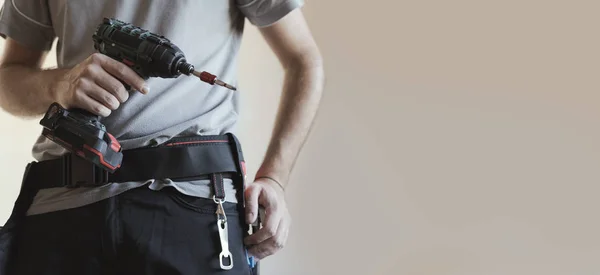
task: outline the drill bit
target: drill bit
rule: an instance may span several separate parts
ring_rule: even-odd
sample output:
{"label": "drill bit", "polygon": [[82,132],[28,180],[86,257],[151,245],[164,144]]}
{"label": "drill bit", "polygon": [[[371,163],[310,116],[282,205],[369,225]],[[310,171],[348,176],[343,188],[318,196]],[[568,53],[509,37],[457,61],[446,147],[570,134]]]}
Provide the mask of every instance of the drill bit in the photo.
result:
{"label": "drill bit", "polygon": [[193,70],[192,74],[196,76],[201,80],[212,85],[217,85],[222,86],[231,90],[236,91],[236,87],[235,87],[220,80],[214,75],[209,73],[205,71],[200,72]]}
{"label": "drill bit", "polygon": [[231,90],[235,91],[237,90],[236,87],[232,86],[231,85],[224,82],[218,79],[216,79],[215,82],[215,84],[222,86]]}

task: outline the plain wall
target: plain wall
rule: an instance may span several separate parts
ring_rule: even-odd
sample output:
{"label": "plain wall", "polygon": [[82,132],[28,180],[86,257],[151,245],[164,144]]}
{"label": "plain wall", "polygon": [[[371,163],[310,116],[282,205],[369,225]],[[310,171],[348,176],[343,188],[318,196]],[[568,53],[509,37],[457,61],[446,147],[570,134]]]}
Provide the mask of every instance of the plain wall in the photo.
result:
{"label": "plain wall", "polygon": [[[525,274],[600,274],[600,223],[598,218],[600,183],[600,82],[600,41],[597,34],[599,5],[597,1],[393,1],[308,1],[304,11],[325,58],[327,77],[326,92],[314,130],[299,159],[287,192],[289,205],[294,221],[288,244],[284,250],[263,262],[263,274],[434,274],[438,275]],[[255,29],[249,25],[242,50],[240,69],[243,94],[241,137],[252,177],[259,164],[269,137],[283,76],[279,64]],[[0,221],[8,217],[31,146],[40,129],[35,120],[26,122],[0,114],[1,172],[4,177],[0,203]]]}

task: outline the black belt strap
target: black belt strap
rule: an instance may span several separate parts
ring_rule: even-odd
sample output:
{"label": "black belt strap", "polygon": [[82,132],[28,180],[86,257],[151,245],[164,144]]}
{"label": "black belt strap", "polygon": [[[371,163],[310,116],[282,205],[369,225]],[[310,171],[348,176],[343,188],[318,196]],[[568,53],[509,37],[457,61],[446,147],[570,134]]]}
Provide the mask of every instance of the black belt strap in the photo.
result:
{"label": "black belt strap", "polygon": [[[213,173],[222,183],[223,175],[241,173],[238,157],[238,144],[236,138],[232,135],[225,135],[221,136],[206,136],[174,139],[158,147],[149,147],[127,150],[123,151],[123,161],[121,167],[113,174],[109,174],[74,154],[69,154],[57,159],[40,162],[34,162],[31,166],[29,182],[35,183],[39,189],[55,187],[97,186],[105,183],[135,181],[143,181],[149,179],[162,179],[169,178],[175,180],[211,179]],[[220,191],[224,198],[224,191],[221,187]]]}

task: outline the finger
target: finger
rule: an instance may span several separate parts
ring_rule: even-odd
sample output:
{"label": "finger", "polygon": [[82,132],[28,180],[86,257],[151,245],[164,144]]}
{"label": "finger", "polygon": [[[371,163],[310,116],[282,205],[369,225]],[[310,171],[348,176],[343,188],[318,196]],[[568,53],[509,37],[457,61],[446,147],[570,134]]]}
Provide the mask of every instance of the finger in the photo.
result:
{"label": "finger", "polygon": [[270,247],[265,243],[266,244],[262,244],[254,246],[248,249],[248,253],[251,256],[255,257],[257,260],[261,260],[274,253],[275,252],[272,252]]}
{"label": "finger", "polygon": [[267,244],[268,243],[265,243],[252,247],[248,249],[248,253],[252,256],[256,258],[257,260],[261,260],[269,256],[274,254],[276,251],[274,247]]}
{"label": "finger", "polygon": [[86,110],[97,115],[99,115],[105,117],[109,116],[111,112],[112,111],[94,99],[85,94],[83,94],[79,96],[78,103],[78,107]]}
{"label": "finger", "polygon": [[258,217],[258,211],[259,205],[258,201],[261,189],[260,185],[256,185],[252,184],[254,185],[249,185],[249,187],[245,190],[246,204],[246,221],[249,225],[255,222],[257,217]]}
{"label": "finger", "polygon": [[102,55],[102,57],[95,57],[102,67],[109,73],[118,79],[124,82],[144,94],[148,94],[149,90],[144,80],[134,71],[130,68],[124,64],[109,57]]}
{"label": "finger", "polygon": [[283,248],[287,240],[288,228],[286,219],[282,219],[279,226],[276,234],[272,237],[266,241],[258,245],[251,247],[248,251],[251,255],[259,259],[263,259],[269,256],[274,254]]}
{"label": "finger", "polygon": [[112,94],[117,98],[120,103],[124,103],[129,97],[129,94],[122,83],[117,79],[105,71],[103,70],[99,70],[95,77],[96,84]]}
{"label": "finger", "polygon": [[281,212],[275,207],[271,207],[266,209],[266,215],[263,227],[261,228],[255,233],[251,235],[246,238],[246,245],[255,245],[260,243],[274,236],[278,229],[279,224],[281,220]]}
{"label": "finger", "polygon": [[286,244],[289,230],[289,224],[287,219],[283,218],[282,218],[280,223],[278,227],[277,233],[266,242],[273,246],[275,251],[278,251],[282,249],[285,245]]}
{"label": "finger", "polygon": [[289,218],[283,218],[281,223],[283,223],[278,227],[280,228],[278,231],[277,238],[275,241],[275,245],[280,249],[282,249],[287,243],[289,235],[289,233],[291,225],[291,219]]}
{"label": "finger", "polygon": [[119,100],[112,94],[96,84],[97,83],[91,83],[85,93],[90,97],[111,110],[116,110],[120,105]]}
{"label": "finger", "polygon": [[272,192],[268,192],[267,189],[263,189],[259,196],[259,204],[264,207],[265,217],[262,223],[263,227],[259,229],[256,233],[250,236],[249,237],[250,244],[255,244],[260,243],[270,238],[275,235],[282,218],[283,218],[283,211],[279,208],[277,203],[278,197],[276,193]]}

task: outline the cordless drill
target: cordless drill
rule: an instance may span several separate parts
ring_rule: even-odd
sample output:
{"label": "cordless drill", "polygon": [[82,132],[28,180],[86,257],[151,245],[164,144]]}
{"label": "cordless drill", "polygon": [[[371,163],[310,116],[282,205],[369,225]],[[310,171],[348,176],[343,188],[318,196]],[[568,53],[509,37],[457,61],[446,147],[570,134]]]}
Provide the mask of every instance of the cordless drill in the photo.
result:
{"label": "cordless drill", "polygon": [[[99,52],[121,62],[129,67],[145,80],[151,77],[170,78],[178,78],[181,74],[197,76],[204,82],[214,85],[219,85],[235,91],[236,88],[220,80],[214,75],[207,72],[197,72],[192,64],[188,63],[183,52],[167,38],[148,31],[117,19],[105,18],[97,28],[92,37],[95,49]],[[42,135],[81,157],[93,163],[99,167],[111,173],[119,169],[123,158],[120,144],[106,129],[100,121],[100,117],[84,110],[80,109],[67,110],[57,103],[53,103],[39,123],[44,127]],[[125,83],[124,84],[128,91],[132,88]]]}

